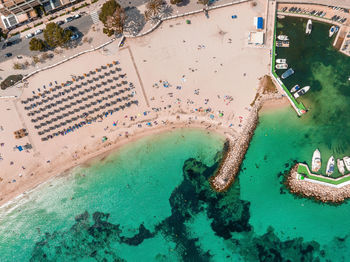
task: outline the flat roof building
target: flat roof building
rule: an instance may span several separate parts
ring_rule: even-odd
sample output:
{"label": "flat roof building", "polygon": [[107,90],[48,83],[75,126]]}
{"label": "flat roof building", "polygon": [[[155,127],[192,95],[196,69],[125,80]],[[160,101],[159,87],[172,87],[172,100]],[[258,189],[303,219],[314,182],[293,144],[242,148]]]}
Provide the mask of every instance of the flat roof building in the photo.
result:
{"label": "flat roof building", "polygon": [[264,44],[264,33],[262,32],[249,32],[248,43],[250,45],[254,45],[259,46]]}

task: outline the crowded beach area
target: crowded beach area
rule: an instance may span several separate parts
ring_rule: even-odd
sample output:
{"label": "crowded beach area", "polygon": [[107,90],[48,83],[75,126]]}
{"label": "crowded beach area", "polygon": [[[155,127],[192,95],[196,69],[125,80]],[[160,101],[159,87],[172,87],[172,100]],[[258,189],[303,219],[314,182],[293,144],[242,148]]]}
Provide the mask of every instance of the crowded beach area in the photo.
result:
{"label": "crowded beach area", "polygon": [[[267,6],[264,1],[257,1],[255,7],[248,2],[211,10],[208,17],[201,13],[165,21],[154,31],[142,37],[128,38],[123,47],[119,48],[116,41],[99,50],[85,54],[47,70],[42,71],[28,78],[20,87],[20,96],[15,98],[2,98],[0,105],[1,118],[0,123],[0,170],[0,203],[3,204],[11,199],[32,189],[39,184],[95,157],[100,157],[126,143],[145,135],[175,128],[187,127],[204,128],[218,132],[233,140],[243,135],[245,128],[250,122],[252,111],[256,112],[255,104],[265,75],[269,75],[271,54],[270,49],[272,38],[271,28],[264,29],[266,33],[264,43],[257,46],[248,43],[249,33],[257,30],[254,22],[256,17],[266,17]],[[277,106],[287,106],[288,102],[279,102]],[[276,93],[274,97],[282,98],[282,94]],[[274,103],[269,102],[269,106],[275,107]]]}

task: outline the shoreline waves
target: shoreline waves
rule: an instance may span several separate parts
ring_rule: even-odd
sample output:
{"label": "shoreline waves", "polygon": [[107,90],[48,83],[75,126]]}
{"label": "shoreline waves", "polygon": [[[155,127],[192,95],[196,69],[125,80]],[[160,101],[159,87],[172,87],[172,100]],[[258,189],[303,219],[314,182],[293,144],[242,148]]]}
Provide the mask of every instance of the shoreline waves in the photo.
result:
{"label": "shoreline waves", "polygon": [[[238,174],[240,164],[243,160],[251,138],[258,122],[258,113],[260,108],[264,107],[264,102],[269,100],[269,105],[275,101],[279,104],[281,99],[285,99],[279,94],[267,96],[260,100],[254,105],[249,118],[246,120],[241,132],[238,133],[233,129],[223,127],[222,124],[213,120],[208,121],[208,119],[188,114],[182,111],[177,112],[168,117],[158,117],[134,123],[126,128],[120,129],[118,133],[126,133],[122,137],[110,138],[105,142],[101,142],[93,147],[86,147],[80,151],[75,151],[73,158],[70,155],[63,159],[52,160],[48,167],[39,166],[30,172],[35,175],[27,176],[28,180],[9,192],[4,192],[3,196],[0,200],[0,207],[8,206],[12,201],[19,199],[35,189],[42,184],[58,176],[63,176],[77,166],[87,166],[91,161],[98,160],[102,160],[108,155],[116,151],[121,147],[131,142],[135,141],[144,137],[183,128],[190,129],[203,129],[223,135],[229,141],[229,148],[239,148],[239,150],[229,150],[224,157],[219,169],[211,180],[224,174],[227,175],[230,170],[235,169]],[[141,123],[156,120],[164,124],[150,127],[144,127],[137,129],[132,128]],[[229,188],[234,180],[234,176],[225,183],[224,189]],[[232,156],[238,157],[233,163]],[[215,190],[222,191],[222,189],[214,187]],[[236,169],[234,163],[239,163]],[[135,130],[132,134],[129,130]],[[239,152],[238,154],[233,152]]]}

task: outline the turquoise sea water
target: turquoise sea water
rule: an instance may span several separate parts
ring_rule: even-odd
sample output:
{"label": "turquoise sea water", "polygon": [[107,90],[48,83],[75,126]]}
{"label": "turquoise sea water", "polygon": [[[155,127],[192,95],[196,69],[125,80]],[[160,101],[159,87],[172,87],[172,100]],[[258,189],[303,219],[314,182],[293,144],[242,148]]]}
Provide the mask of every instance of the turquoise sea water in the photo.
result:
{"label": "turquoise sea water", "polygon": [[[350,153],[350,139],[347,130],[350,114],[348,99],[350,87],[347,79],[350,68],[349,60],[332,49],[328,33],[329,26],[316,23],[309,41],[304,40],[305,19],[284,19],[278,28],[291,37],[291,47],[287,50],[278,50],[279,57],[285,57],[297,73],[285,83],[290,87],[296,83],[303,85],[311,84],[311,91],[301,99],[310,109],[306,116],[299,119],[290,107],[271,112],[263,112],[237,180],[227,193],[216,193],[211,190],[207,179],[214,173],[222,154],[223,137],[198,130],[180,130],[149,137],[128,145],[101,161],[96,160],[87,167],[81,167],[66,175],[58,177],[5,208],[0,208],[0,261],[320,261],[349,261],[350,235],[350,210],[349,201],[338,206],[325,204],[291,195],[283,184],[283,173],[288,171],[295,162],[305,162],[310,164],[312,152],[316,147],[320,148],[324,161],[332,154],[339,156]],[[310,48],[310,41],[316,42],[308,57],[306,48]],[[299,53],[299,61],[295,56]]]}

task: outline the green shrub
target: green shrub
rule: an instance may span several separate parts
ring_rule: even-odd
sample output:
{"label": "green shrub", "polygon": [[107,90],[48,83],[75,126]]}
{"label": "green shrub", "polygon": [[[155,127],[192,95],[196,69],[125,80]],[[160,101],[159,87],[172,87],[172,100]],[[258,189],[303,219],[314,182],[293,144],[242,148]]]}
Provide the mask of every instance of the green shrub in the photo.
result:
{"label": "green shrub", "polygon": [[29,27],[24,29],[20,32],[24,32],[29,30],[33,28],[31,28]]}
{"label": "green shrub", "polygon": [[24,75],[18,74],[20,75],[11,75],[9,76],[4,80],[0,83],[0,87],[3,91],[4,90],[9,87],[22,80],[23,76]]}
{"label": "green shrub", "polygon": [[46,27],[44,31],[44,38],[46,42],[50,47],[54,48],[58,46],[63,46],[69,41],[71,36],[72,36],[72,32],[69,30],[64,31],[60,26],[53,22],[51,22],[46,25]]}
{"label": "green shrub", "polygon": [[29,43],[29,49],[32,51],[44,51],[46,48],[45,42],[42,40],[38,38],[32,38]]}

